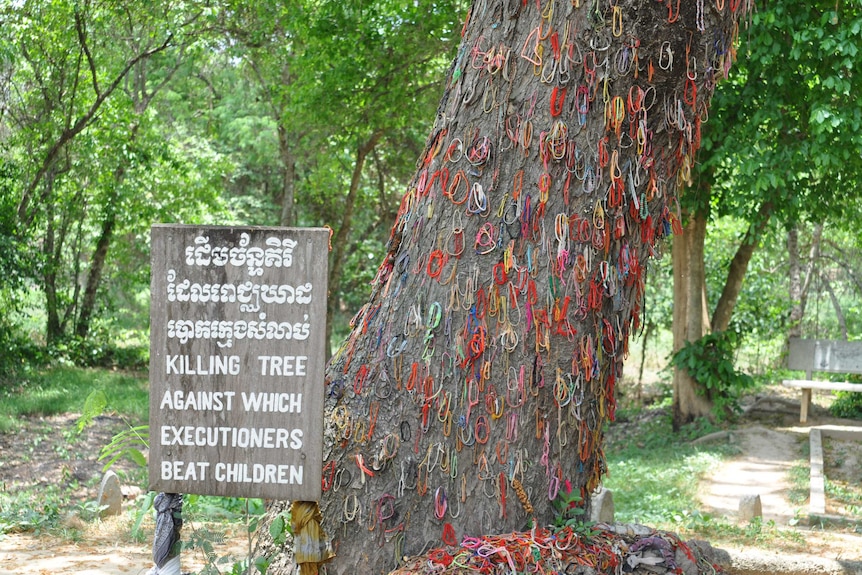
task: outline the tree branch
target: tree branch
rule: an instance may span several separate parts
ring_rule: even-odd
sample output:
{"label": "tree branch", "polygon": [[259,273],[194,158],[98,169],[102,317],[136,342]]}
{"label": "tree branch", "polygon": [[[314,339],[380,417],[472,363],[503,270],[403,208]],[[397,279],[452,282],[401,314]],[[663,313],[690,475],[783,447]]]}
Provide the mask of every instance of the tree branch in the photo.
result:
{"label": "tree branch", "polygon": [[728,327],[740,293],[748,266],[771,216],[773,211],[773,203],[765,202],[761,207],[755,221],[750,223],[744,235],[730,264],[722,292],[713,314],[711,322],[714,331],[725,331]]}
{"label": "tree branch", "polygon": [[[22,230],[29,227],[35,217],[35,212],[30,212],[29,207],[34,193],[39,183],[56,160],[63,147],[73,139],[89,125],[103,103],[113,92],[128,73],[138,62],[164,50],[170,46],[173,39],[173,34],[169,34],[163,43],[157,47],[144,51],[127,62],[108,87],[98,95],[87,111],[71,126],[63,131],[46,153],[41,165],[34,176],[28,184],[17,208],[17,214]],[[40,202],[44,200],[48,191],[44,191],[39,197]]]}
{"label": "tree branch", "polygon": [[86,58],[91,75],[93,85],[93,89],[97,97],[100,95],[98,83],[98,76],[96,66],[91,52],[87,44],[87,38],[80,12],[76,7],[74,15],[75,21],[75,26],[79,42]]}
{"label": "tree branch", "polygon": [[848,335],[846,319],[839,301],[826,274],[819,274],[819,276],[830,297],[831,302],[835,311],[841,334],[841,338],[844,342],[848,340]]}

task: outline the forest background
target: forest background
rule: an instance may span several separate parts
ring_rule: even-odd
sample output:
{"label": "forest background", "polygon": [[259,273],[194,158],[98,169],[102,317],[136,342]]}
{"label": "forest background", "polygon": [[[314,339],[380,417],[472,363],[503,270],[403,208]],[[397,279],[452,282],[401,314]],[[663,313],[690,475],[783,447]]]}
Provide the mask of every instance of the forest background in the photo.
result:
{"label": "forest background", "polygon": [[[328,341],[335,346],[349,330],[349,319],[362,304],[382,256],[389,229],[433,118],[444,74],[453,57],[466,7],[465,2],[274,2],[252,7],[242,2],[115,2],[3,2],[0,12],[4,34],[0,41],[0,339],[4,387],[22,370],[58,361],[87,366],[144,367],[147,361],[149,229],[152,223],[231,225],[329,226],[333,231],[329,274]],[[859,233],[862,108],[858,59],[862,21],[859,7],[848,3],[760,1],[741,34],[739,66],[717,89],[691,186],[678,211],[688,231],[663,247],[667,255],[650,264],[644,326],[636,345],[667,353],[714,331],[728,344],[739,367],[758,373],[780,365],[786,338],[796,335],[854,340],[862,330],[862,237]],[[683,330],[680,311],[705,318],[694,334]],[[703,414],[703,408],[685,407],[680,421]],[[672,269],[686,279],[673,291]]]}

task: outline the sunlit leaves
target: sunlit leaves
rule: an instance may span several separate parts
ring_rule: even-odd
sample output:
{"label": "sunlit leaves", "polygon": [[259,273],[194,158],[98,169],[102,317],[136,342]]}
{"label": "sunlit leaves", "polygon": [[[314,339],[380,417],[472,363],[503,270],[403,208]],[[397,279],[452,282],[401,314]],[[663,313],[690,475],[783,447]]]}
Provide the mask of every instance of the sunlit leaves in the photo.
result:
{"label": "sunlit leaves", "polygon": [[862,38],[862,10],[856,4],[781,0],[760,4],[748,30],[741,33],[740,59],[730,79],[718,85],[710,119],[704,130],[708,144],[701,158],[704,166],[715,166],[714,200],[721,213],[749,215],[767,198],[773,201],[780,219],[790,221],[805,217],[841,216],[848,191],[855,194],[862,164],[862,78],[855,70]]}

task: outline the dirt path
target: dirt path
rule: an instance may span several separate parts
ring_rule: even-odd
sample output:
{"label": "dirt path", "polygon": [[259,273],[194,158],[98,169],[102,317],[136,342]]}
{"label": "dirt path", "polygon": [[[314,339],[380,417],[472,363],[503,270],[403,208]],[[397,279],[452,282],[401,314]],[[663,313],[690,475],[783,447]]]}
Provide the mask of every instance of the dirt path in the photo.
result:
{"label": "dirt path", "polygon": [[785,525],[805,509],[795,508],[788,500],[786,495],[789,489],[788,475],[793,465],[804,461],[802,441],[807,441],[807,435],[803,438],[789,432],[776,431],[758,425],[732,431],[726,439],[741,448],[741,455],[726,462],[703,480],[700,492],[700,499],[705,509],[717,515],[733,520],[738,516],[740,499],[746,495],[760,495],[764,521],[773,521],[779,525]]}
{"label": "dirt path", "polygon": [[90,539],[85,543],[69,543],[57,538],[46,538],[25,534],[10,534],[0,540],[0,575],[47,575],[66,574],[89,575],[143,575],[152,565],[151,552],[143,545],[119,544],[108,538],[98,540]]}
{"label": "dirt path", "polygon": [[[75,542],[54,536],[41,536],[30,534],[14,534],[0,535],[0,575],[145,575],[153,565],[152,556],[152,540],[142,543],[131,543],[128,538],[129,518],[120,516],[90,525],[82,533],[79,541]],[[223,544],[215,544],[215,551],[218,556],[228,555],[245,556],[245,541],[240,535],[235,535]],[[201,552],[187,551],[182,555],[181,568],[184,573],[198,573],[205,567],[206,561]],[[152,534],[152,525],[146,532]],[[187,528],[183,532],[188,535]]]}
{"label": "dirt path", "polygon": [[[798,463],[808,467],[808,428],[791,425],[770,429],[757,424],[717,436],[716,441],[728,441],[738,446],[740,453],[737,457],[725,461],[721,467],[705,477],[700,484],[700,498],[704,509],[733,522],[738,520],[740,499],[747,495],[760,495],[764,522],[773,522],[779,528],[784,528],[802,540],[784,549],[779,545],[771,549],[755,549],[743,546],[718,545],[729,552],[733,561],[733,571],[740,575],[770,574],[775,575],[862,575],[862,535],[851,528],[832,527],[827,530],[796,524],[798,519],[807,517],[807,503],[793,505],[788,498],[790,469]],[[858,453],[862,453],[862,445],[849,445]],[[860,469],[856,468],[855,477],[858,482]],[[814,425],[825,421],[813,420]]]}

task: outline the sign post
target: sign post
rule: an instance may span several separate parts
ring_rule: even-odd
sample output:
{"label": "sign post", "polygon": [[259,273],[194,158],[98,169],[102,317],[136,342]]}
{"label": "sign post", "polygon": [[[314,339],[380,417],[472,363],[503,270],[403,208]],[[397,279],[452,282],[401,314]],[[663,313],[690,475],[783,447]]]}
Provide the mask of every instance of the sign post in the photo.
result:
{"label": "sign post", "polygon": [[246,228],[157,225],[152,228],[149,489],[171,493],[315,501],[320,499],[322,466],[323,385],[329,229]]}

